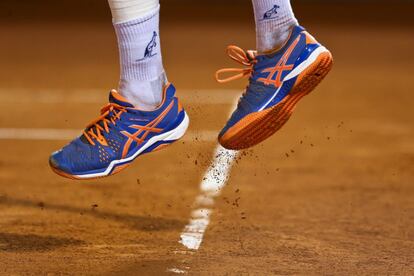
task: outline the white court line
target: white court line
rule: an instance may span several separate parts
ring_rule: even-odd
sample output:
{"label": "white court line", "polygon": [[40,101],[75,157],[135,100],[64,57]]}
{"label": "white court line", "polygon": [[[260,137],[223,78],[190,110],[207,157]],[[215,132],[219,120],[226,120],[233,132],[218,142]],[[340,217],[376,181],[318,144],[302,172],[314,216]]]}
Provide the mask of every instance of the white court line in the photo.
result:
{"label": "white court line", "polygon": [[[27,103],[34,104],[57,104],[66,103],[71,104],[75,103],[82,104],[104,104],[107,99],[107,91],[100,89],[78,89],[70,90],[48,89],[35,89],[31,90],[27,89],[4,89],[0,88],[0,104],[23,104]],[[240,90],[228,89],[196,89],[192,90],[186,89],[177,89],[177,97],[182,100],[184,104],[198,103],[211,104],[232,104],[235,97],[241,95],[242,91]]]}
{"label": "white court line", "polygon": [[[81,134],[82,132],[81,130],[67,129],[57,129],[35,128],[0,128],[0,140],[53,140],[69,140],[73,139]],[[218,132],[211,130],[204,130],[202,131],[188,131],[181,140],[189,142],[194,141],[208,142],[216,140]]]}
{"label": "white court line", "polygon": [[189,223],[185,227],[180,236],[180,243],[184,245],[187,249],[194,250],[198,250],[202,242],[205,231],[210,221],[210,216],[212,212],[211,208],[213,207],[215,198],[219,195],[226,184],[232,167],[237,156],[238,151],[233,151],[227,150],[220,146],[217,146],[215,150],[215,154],[211,164],[203,176],[200,186],[201,193],[197,197],[193,205],[193,209]]}
{"label": "white court line", "polygon": [[[218,144],[215,149],[213,159],[210,165],[204,174],[200,184],[200,191],[193,204],[190,220],[181,233],[179,243],[184,246],[185,250],[174,252],[186,255],[187,253],[191,254],[199,249],[203,241],[204,235],[209,224],[216,197],[220,195],[227,182],[232,167],[238,155],[238,151],[227,150]],[[173,272],[179,274],[188,273],[189,267],[183,268],[171,268],[167,269],[167,272]]]}
{"label": "white court line", "polygon": [[170,272],[178,274],[186,274],[187,272],[187,271],[180,269],[175,268],[174,268],[167,269],[167,272]]}
{"label": "white court line", "polygon": [[[22,104],[26,103],[35,104],[59,104],[66,103],[71,104],[75,103],[82,104],[93,104],[104,103],[106,98],[105,91],[101,89],[76,89],[70,90],[48,89],[4,89],[0,88],[0,104]],[[0,140],[69,140],[81,134],[81,130],[67,129],[39,128],[0,128]],[[202,89],[196,90],[182,89],[178,89],[178,96],[186,104],[199,103],[210,104],[232,104],[235,97],[241,94],[239,90],[221,89]],[[203,130],[205,131],[188,132],[183,138],[184,141],[212,141],[216,139],[217,135],[216,131]]]}

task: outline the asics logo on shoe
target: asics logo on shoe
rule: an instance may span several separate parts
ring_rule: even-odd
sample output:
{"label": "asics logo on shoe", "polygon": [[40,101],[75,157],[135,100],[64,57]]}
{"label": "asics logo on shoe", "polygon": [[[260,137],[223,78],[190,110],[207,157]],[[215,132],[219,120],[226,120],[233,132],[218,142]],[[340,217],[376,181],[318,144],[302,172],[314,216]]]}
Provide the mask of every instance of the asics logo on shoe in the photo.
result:
{"label": "asics logo on shoe", "polygon": [[135,121],[144,122],[148,122],[149,120],[148,119],[138,118],[129,118],[129,121]]}
{"label": "asics logo on shoe", "polygon": [[153,35],[151,40],[146,47],[145,51],[144,56],[143,58],[137,60],[137,61],[141,61],[152,57],[156,55],[157,55],[157,53],[153,53],[154,50],[157,45],[156,39],[158,35],[157,34],[154,30]]}
{"label": "asics logo on shoe", "polygon": [[300,40],[300,36],[298,36],[291,45],[286,51],[279,61],[277,62],[276,66],[272,67],[262,70],[261,74],[262,73],[268,73],[267,77],[265,78],[258,78],[258,81],[266,85],[273,85],[277,88],[281,86],[283,82],[282,77],[283,72],[292,70],[294,66],[294,64],[287,64],[288,60],[299,41]]}
{"label": "asics logo on shoe", "polygon": [[121,133],[127,137],[128,137],[128,140],[125,145],[123,149],[122,155],[122,159],[126,157],[129,151],[130,145],[131,147],[132,142],[137,142],[135,143],[140,144],[144,142],[147,137],[151,132],[156,133],[160,133],[164,130],[161,128],[157,128],[157,125],[161,122],[171,109],[174,104],[173,100],[166,109],[155,119],[146,125],[130,125],[129,128],[132,128],[137,130],[137,131],[133,133],[129,133],[128,131],[121,131]]}
{"label": "asics logo on shoe", "polygon": [[273,8],[265,12],[265,14],[263,16],[262,20],[266,20],[276,18],[277,16],[278,11],[277,10],[281,7],[277,5],[274,5]]}

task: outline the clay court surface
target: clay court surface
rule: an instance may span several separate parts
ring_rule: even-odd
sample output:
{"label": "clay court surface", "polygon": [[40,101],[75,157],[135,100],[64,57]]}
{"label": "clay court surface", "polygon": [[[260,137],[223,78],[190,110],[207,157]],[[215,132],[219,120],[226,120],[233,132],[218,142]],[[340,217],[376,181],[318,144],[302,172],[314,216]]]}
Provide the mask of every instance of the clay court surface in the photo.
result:
{"label": "clay court surface", "polygon": [[[254,47],[254,27],[248,1],[235,10],[230,6],[211,5],[207,9],[196,3],[185,8],[166,3],[162,13],[161,32],[164,60],[169,78],[176,86],[191,119],[190,130],[183,140],[164,150],[137,159],[130,168],[110,178],[79,183],[56,176],[48,167],[48,154],[62,146],[96,116],[107,99],[107,91],[117,85],[118,66],[116,42],[106,3],[88,1],[97,6],[97,18],[86,18],[84,13],[69,17],[70,3],[61,10],[55,4],[53,13],[22,5],[26,12],[20,16],[11,2],[3,7],[0,31],[0,265],[0,275],[151,275],[183,273],[209,275],[376,275],[414,275],[414,138],[413,23],[405,16],[387,22],[381,14],[384,8],[376,5],[366,18],[357,14],[352,24],[344,11],[352,6],[297,5],[297,14],[309,31],[332,50],[335,60],[334,70],[315,91],[303,99],[290,121],[279,133],[260,145],[233,158],[231,153],[217,160],[215,135],[225,122],[246,80],[224,85],[215,84],[212,73],[223,66],[233,66],[224,53],[225,45],[232,43],[248,48]],[[229,177],[216,197],[201,200],[202,191],[200,185],[209,167],[214,161],[228,169]],[[207,223],[199,249],[179,242],[191,219],[201,218],[200,224]],[[413,6],[397,6],[403,15]],[[184,14],[192,10],[190,20],[184,20]]]}

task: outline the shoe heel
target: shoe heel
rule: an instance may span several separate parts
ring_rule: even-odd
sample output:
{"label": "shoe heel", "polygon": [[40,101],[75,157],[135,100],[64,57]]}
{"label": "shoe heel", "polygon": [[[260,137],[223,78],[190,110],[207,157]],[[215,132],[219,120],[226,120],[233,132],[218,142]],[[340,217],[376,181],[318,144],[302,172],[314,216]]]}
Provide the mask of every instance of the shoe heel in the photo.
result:
{"label": "shoe heel", "polygon": [[178,140],[184,136],[188,128],[189,124],[189,118],[186,112],[184,110],[184,117],[181,123],[172,131],[171,135],[170,135],[162,140],[164,141],[167,142],[172,142]]}
{"label": "shoe heel", "polygon": [[333,59],[331,53],[328,51],[324,51],[326,52],[321,53],[315,62],[310,65],[307,69],[298,76],[296,83],[292,90],[291,95],[299,93],[303,94],[303,96],[308,94],[315,89],[316,86],[324,79],[331,69],[333,64]]}

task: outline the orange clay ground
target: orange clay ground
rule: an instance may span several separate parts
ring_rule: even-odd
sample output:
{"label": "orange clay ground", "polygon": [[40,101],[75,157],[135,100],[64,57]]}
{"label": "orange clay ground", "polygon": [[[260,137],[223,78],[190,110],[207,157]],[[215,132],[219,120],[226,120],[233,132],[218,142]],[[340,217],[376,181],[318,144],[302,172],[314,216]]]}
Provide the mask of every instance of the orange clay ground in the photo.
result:
{"label": "orange clay ground", "polygon": [[[333,13],[321,13],[320,21],[308,14],[306,6],[297,8],[305,26],[332,51],[335,61],[334,69],[315,91],[303,98],[287,125],[275,135],[258,146],[241,153],[234,164],[227,184],[216,199],[203,242],[197,251],[186,250],[179,242],[180,235],[189,218],[204,173],[212,160],[216,143],[214,135],[227,120],[237,88],[242,92],[245,81],[220,86],[212,80],[215,69],[231,65],[224,53],[226,44],[235,43],[245,48],[254,47],[254,28],[248,1],[239,12],[235,20],[216,18],[209,20],[207,14],[231,14],[231,7],[212,7],[190,22],[175,19],[167,10],[179,9],[167,4],[162,21],[162,47],[169,79],[174,82],[191,119],[190,131],[184,140],[154,154],[143,156],[127,169],[113,177],[85,182],[72,181],[55,175],[48,166],[48,154],[65,144],[67,140],[39,139],[0,139],[0,275],[138,275],[174,273],[173,268],[180,268],[192,275],[298,275],[410,275],[414,274],[414,175],[413,44],[412,25],[401,24],[387,25],[382,20],[352,25],[345,20],[332,21]],[[15,20],[11,16],[0,24],[2,39],[0,46],[0,128],[63,129],[81,129],[98,114],[100,106],[105,104],[108,90],[117,85],[118,71],[116,42],[109,17],[101,16],[93,20],[46,18]],[[194,4],[192,8],[200,12],[203,8]]]}

